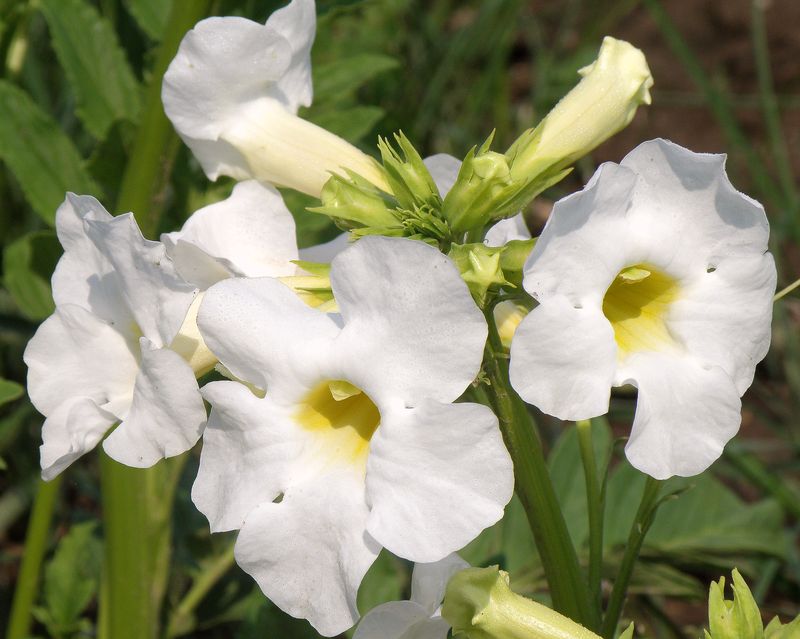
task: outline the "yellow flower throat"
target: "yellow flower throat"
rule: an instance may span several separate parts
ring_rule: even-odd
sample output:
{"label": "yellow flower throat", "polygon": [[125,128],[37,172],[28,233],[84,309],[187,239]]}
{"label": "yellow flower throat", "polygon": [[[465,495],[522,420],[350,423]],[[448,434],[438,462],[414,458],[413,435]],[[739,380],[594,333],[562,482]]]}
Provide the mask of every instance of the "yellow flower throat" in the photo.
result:
{"label": "yellow flower throat", "polygon": [[665,320],[668,308],[678,298],[679,286],[674,279],[647,264],[638,264],[622,270],[614,280],[608,289],[603,300],[603,313],[612,325],[618,350],[618,359],[623,360],[633,352],[661,351],[666,350],[675,345],[675,341],[668,329]]}

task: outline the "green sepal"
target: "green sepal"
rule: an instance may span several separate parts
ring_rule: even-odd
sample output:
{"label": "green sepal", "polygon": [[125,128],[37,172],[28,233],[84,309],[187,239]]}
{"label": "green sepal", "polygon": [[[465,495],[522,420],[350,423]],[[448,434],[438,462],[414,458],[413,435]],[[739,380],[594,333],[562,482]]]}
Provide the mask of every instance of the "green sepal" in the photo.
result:
{"label": "green sepal", "polygon": [[384,194],[367,180],[355,173],[348,171],[348,178],[334,173],[323,187],[320,199],[322,204],[317,207],[309,207],[308,211],[325,215],[336,221],[339,226],[345,229],[374,226],[384,226],[396,223],[396,219]]}
{"label": "green sepal", "polygon": [[394,149],[387,138],[380,138],[378,144],[386,174],[387,180],[400,207],[404,209],[412,209],[426,205],[433,206],[437,208],[441,208],[441,198],[437,187],[429,171],[425,165],[420,155],[405,135],[401,131],[393,135],[398,148]]}
{"label": "green sepal", "polygon": [[711,639],[764,639],[764,628],[759,609],[748,586],[735,567],[732,573],[732,588],[734,595],[733,601],[724,598],[725,577],[721,577],[719,582],[712,582],[709,591],[709,632]]}
{"label": "green sepal", "polygon": [[504,245],[500,257],[500,265],[503,271],[505,278],[512,284],[517,287],[522,286],[524,264],[527,260],[536,243],[537,238],[533,238],[526,240],[511,240]]}
{"label": "green sepal", "polygon": [[505,278],[501,264],[501,255],[506,247],[490,247],[480,243],[462,245],[454,244],[450,247],[448,255],[457,266],[473,297],[480,307],[484,307],[489,291],[504,286],[515,286]]}

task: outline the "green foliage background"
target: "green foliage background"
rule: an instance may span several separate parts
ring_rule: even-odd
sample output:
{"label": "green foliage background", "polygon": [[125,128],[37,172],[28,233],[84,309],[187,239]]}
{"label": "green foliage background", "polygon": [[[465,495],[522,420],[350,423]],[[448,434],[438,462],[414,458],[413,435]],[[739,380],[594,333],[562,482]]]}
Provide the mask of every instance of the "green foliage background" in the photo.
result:
{"label": "green foliage background", "polygon": [[[644,108],[630,128],[580,163],[576,173],[527,211],[531,227],[541,226],[548,202],[581,186],[601,160],[618,160],[638,142],[661,135],[701,151],[728,151],[734,184],[766,204],[773,227],[772,245],[783,285],[797,278],[800,199],[788,149],[800,146],[796,130],[785,124],[797,111],[800,84],[775,84],[770,59],[770,29],[787,3],[773,2],[771,23],[759,2],[745,8],[745,48],[753,69],[744,77],[710,58],[676,19],[675,5],[654,0],[580,1],[320,0],[318,35],[313,53],[315,101],[302,115],[373,152],[376,138],[401,128],[422,151],[462,154],[496,128],[498,148],[505,148],[521,130],[537,122],[576,81],[576,70],[593,58],[605,33],[629,38],[648,55],[655,74],[654,107]],[[3,255],[0,313],[0,627],[6,626],[38,478],[38,449],[42,419],[25,398],[22,353],[37,324],[53,311],[49,280],[61,250],[52,228],[55,211],[67,191],[94,195],[112,211],[140,121],[141,108],[171,3],[167,0],[0,0],[0,240]],[[646,541],[626,613],[648,637],[694,637],[703,619],[707,583],[735,565],[748,577],[765,614],[797,615],[800,598],[798,451],[800,444],[800,304],[790,296],[776,306],[773,348],[745,399],[745,428],[714,467],[699,478],[669,482],[674,497],[662,507]],[[317,636],[305,622],[290,619],[269,603],[250,579],[230,562],[231,535],[211,535],[188,497],[198,453],[194,450],[181,476],[173,517],[172,552],[163,615],[165,636],[301,639]],[[90,454],[69,469],[57,495],[54,518],[45,540],[46,561],[36,596],[34,635],[64,638],[94,635],[103,541],[99,509],[97,454]],[[596,446],[615,455],[607,491],[605,576],[614,577],[644,482],[622,459],[618,440],[632,421],[633,396],[619,395],[608,419],[595,423]],[[174,134],[159,169],[160,185],[139,221],[152,232],[174,230],[194,209],[228,195],[231,182],[210,183]],[[542,569],[519,503],[513,501],[504,519],[465,549],[464,557],[476,564],[498,563],[511,573],[515,589],[546,601]],[[585,553],[587,537],[585,491],[575,431],[540,416],[549,441],[551,471],[574,541]],[[360,594],[362,612],[383,601],[408,595],[410,565],[384,553],[369,573]],[[304,246],[328,239],[336,233],[326,218],[306,212],[307,197],[286,192]],[[209,15],[240,15],[262,21],[281,1],[216,0]],[[695,130],[681,119],[689,110],[701,115],[703,149],[692,143]],[[671,68],[683,91],[661,86],[658,68]],[[187,605],[186,592],[203,580],[211,581],[202,598]],[[662,103],[676,110],[672,121],[657,110]],[[697,12],[716,3],[691,2]]]}

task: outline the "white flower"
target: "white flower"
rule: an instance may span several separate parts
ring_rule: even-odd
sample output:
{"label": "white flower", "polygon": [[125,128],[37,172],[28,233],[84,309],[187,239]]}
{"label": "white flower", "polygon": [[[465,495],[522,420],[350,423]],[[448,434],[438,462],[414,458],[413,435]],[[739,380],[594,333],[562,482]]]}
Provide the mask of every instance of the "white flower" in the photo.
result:
{"label": "white flower", "polygon": [[238,382],[215,382],[202,389],[213,408],[205,434],[199,473],[191,494],[196,505],[208,518],[213,532],[241,528],[236,547],[236,559],[276,604],[293,616],[306,618],[324,635],[338,634],[358,619],[355,598],[358,585],[382,546],[400,556],[422,562],[436,561],[464,545],[500,517],[513,489],[512,467],[492,411],[482,405],[454,402],[479,372],[487,325],[451,261],[435,249],[418,241],[368,236],[340,254],[333,260],[330,281],[342,316],[329,315],[307,307],[284,284],[270,278],[226,280],[208,289],[197,320],[208,345],[235,377],[262,391],[255,394]]}
{"label": "white flower", "polygon": [[456,554],[452,554],[437,562],[428,564],[415,564],[412,574],[411,593],[410,600],[385,603],[374,608],[363,617],[356,630],[353,639],[446,639],[450,628],[449,623],[441,617],[441,606],[447,584],[454,574],[470,566]]}
{"label": "white flower", "polygon": [[540,304],[520,324],[511,347],[511,383],[524,399],[560,419],[583,419],[607,413],[610,387],[630,384],[638,387],[638,406],[626,453],[632,465],[657,478],[695,475],[710,466],[740,426],[740,397],[751,384],[755,366],[767,352],[776,273],[772,256],[767,252],[768,224],[762,205],[733,189],[725,173],[723,155],[695,154],[663,139],[642,143],[618,165],[609,162],[600,167],[585,189],[558,202],[525,267],[524,287]]}
{"label": "white flower", "polygon": [[122,422],[104,443],[105,450],[115,459],[131,466],[146,467],[163,458],[184,452],[196,442],[205,423],[206,414],[192,368],[170,347],[196,294],[196,289],[178,276],[161,243],[144,240],[131,213],[114,218],[93,197],[69,195],[56,213],[56,229],[64,251],[52,278],[55,312],[41,325],[27,346],[24,358],[28,368],[28,393],[35,407],[47,417],[42,432],[41,464],[45,480],[57,475],[82,454],[93,448],[116,421]]}
{"label": "white flower", "polygon": [[51,479],[81,455],[94,447],[114,422],[123,422],[104,442],[105,451],[118,462],[137,467],[148,467],[162,458],[180,454],[195,444],[205,424],[205,411],[195,378],[210,370],[216,361],[197,331],[196,316],[203,289],[230,276],[292,276],[297,269],[291,261],[297,258],[294,221],[275,189],[252,181],[237,184],[230,198],[197,211],[179,232],[163,235],[164,244],[143,239],[131,213],[113,219],[93,197],[69,195],[55,217],[58,234],[65,251],[53,276],[53,293],[57,309],[42,325],[26,349],[25,360],[29,367],[29,392],[35,406],[46,416],[41,453],[43,476]]}
{"label": "white flower", "polygon": [[162,95],[165,111],[181,137],[192,150],[210,179],[215,180],[220,175],[228,175],[240,180],[251,178],[293,188],[318,197],[331,173],[351,169],[388,191],[376,162],[341,138],[295,115],[299,107],[310,105],[312,98],[310,54],[316,27],[314,0],[293,0],[288,6],[273,13],[264,25],[239,17],[209,18],[200,22],[184,37],[177,54],[164,76]]}

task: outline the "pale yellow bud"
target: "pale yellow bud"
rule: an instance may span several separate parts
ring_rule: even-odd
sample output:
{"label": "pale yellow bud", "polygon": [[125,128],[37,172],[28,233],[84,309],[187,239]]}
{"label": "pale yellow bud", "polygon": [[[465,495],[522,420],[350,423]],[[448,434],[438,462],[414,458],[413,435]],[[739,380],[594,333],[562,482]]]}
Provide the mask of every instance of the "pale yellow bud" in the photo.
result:
{"label": "pale yellow bud", "polygon": [[191,367],[198,378],[210,371],[218,361],[216,357],[206,345],[199,331],[197,324],[197,315],[204,293],[201,292],[196,296],[188,310],[182,326],[170,345],[170,349],[178,353]]}

